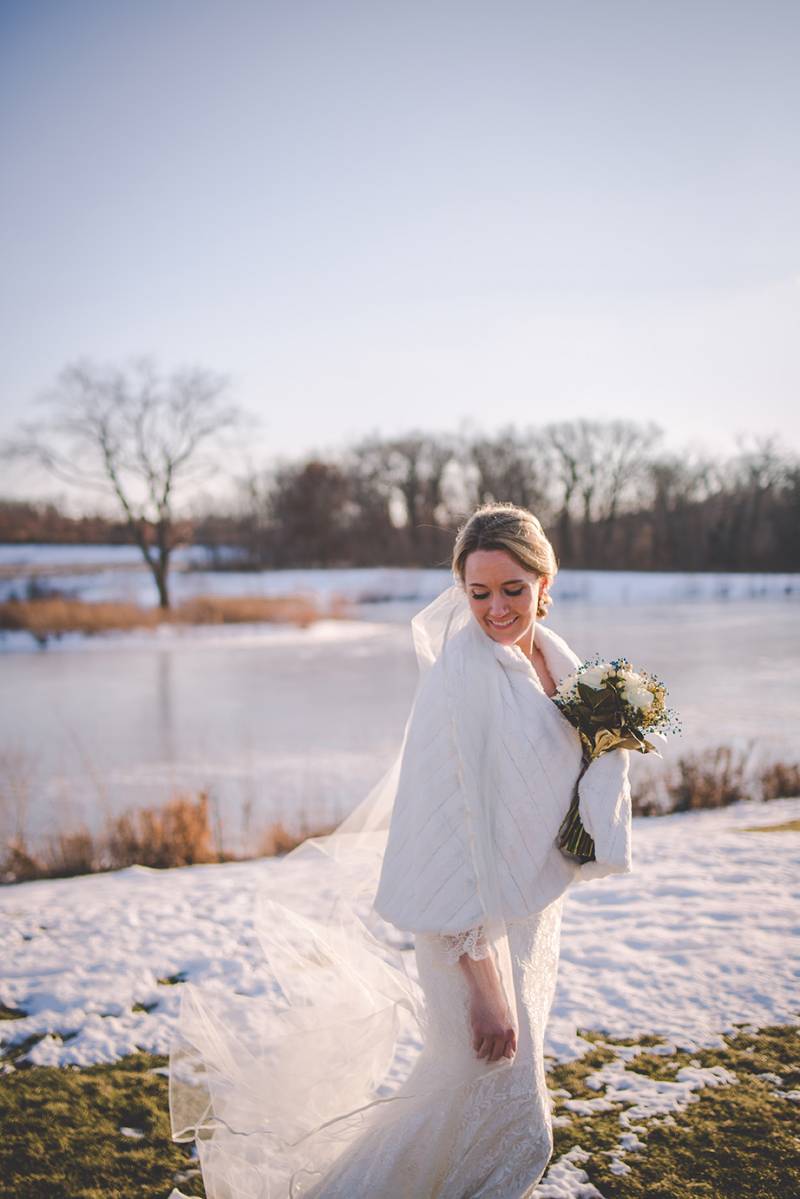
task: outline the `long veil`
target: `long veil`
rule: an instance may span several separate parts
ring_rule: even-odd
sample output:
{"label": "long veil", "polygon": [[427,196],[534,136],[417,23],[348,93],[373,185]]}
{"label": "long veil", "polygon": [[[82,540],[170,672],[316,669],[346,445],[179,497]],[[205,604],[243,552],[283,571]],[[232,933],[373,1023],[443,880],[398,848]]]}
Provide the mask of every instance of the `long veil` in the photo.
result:
{"label": "long veil", "polygon": [[[212,992],[184,983],[177,1034],[170,1049],[169,1096],[173,1140],[196,1142],[208,1199],[271,1199],[324,1195],[324,1173],[374,1128],[398,1117],[412,1105],[446,1101],[448,1092],[490,1072],[509,1068],[510,1059],[437,1062],[435,1071],[420,1068],[426,1036],[426,1001],[409,960],[413,932],[455,932],[481,923],[502,981],[512,1023],[518,1027],[513,980],[493,846],[491,791],[493,728],[502,713],[501,681],[489,638],[472,619],[463,589],[454,583],[411,621],[420,677],[399,751],[387,773],[331,835],[308,839],[268,869],[255,899],[255,931],[263,951],[269,994],[258,997]],[[386,899],[379,913],[374,904],[382,872]],[[445,915],[435,916],[442,898],[456,895]],[[446,786],[437,773],[439,760],[452,775]]]}

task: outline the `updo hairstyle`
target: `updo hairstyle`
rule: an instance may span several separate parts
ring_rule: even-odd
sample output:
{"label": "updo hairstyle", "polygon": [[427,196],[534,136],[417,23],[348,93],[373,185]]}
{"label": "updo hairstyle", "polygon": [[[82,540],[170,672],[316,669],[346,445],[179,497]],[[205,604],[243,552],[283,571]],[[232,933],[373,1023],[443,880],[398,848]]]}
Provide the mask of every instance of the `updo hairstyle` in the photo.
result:
{"label": "updo hairstyle", "polygon": [[[524,569],[540,576],[546,575],[552,583],[558,570],[555,553],[537,517],[528,510],[509,503],[493,503],[479,506],[458,531],[452,554],[452,569],[454,577],[464,586],[466,562],[469,555],[476,550],[504,550]],[[536,617],[541,620],[546,616],[552,600],[548,592],[540,593]]]}

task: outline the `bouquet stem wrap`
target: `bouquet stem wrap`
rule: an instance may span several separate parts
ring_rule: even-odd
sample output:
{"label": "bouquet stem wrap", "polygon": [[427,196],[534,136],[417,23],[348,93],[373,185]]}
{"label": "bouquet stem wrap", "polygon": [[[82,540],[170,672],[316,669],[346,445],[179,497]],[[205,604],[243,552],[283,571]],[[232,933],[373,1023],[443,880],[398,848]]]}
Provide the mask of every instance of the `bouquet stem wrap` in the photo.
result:
{"label": "bouquet stem wrap", "polygon": [[557,843],[564,855],[582,864],[596,860],[594,841],[585,829],[579,814],[579,783],[590,762],[584,757],[579,774],[575,784],[572,799],[567,813],[560,827]]}

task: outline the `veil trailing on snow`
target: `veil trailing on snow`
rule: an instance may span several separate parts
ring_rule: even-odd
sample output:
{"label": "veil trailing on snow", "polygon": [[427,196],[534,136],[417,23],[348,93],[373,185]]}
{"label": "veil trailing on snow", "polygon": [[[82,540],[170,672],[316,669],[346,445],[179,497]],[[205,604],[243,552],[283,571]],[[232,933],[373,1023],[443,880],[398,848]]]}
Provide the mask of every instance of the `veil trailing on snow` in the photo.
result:
{"label": "veil trailing on snow", "polygon": [[[415,1047],[426,1040],[425,998],[411,969],[409,933],[452,934],[480,926],[497,966],[514,1028],[518,1027],[507,931],[508,905],[501,880],[492,802],[500,775],[497,754],[508,753],[499,734],[505,712],[495,644],[473,619],[463,589],[455,583],[411,621],[420,679],[399,752],[388,772],[332,834],[309,839],[266,869],[256,900],[254,929],[264,953],[267,996],[220,994],[184,984],[178,1034],[171,1045],[169,1083],[173,1140],[196,1140],[208,1198],[310,1196],[333,1162],[371,1126],[391,1120],[411,1103],[435,1102],[451,1089],[512,1065],[507,1057],[492,1063],[473,1055],[469,1068],[462,1061],[430,1071],[407,1068]],[[560,891],[576,872],[563,858]]]}

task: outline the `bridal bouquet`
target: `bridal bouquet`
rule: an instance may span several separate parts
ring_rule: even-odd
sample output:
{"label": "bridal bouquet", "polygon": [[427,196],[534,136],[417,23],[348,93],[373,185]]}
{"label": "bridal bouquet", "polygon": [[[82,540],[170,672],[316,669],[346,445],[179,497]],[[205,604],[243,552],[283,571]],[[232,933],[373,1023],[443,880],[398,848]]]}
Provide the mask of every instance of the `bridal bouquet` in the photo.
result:
{"label": "bridal bouquet", "polygon": [[[651,738],[666,740],[662,729],[678,730],[679,725],[675,713],[666,706],[666,688],[656,677],[644,671],[635,671],[626,659],[621,658],[608,662],[592,660],[583,663],[578,670],[561,681],[552,700],[579,733],[583,750],[583,763],[580,778],[592,760],[615,748],[625,748],[643,753],[659,753]],[[578,784],[569,809],[559,831],[558,844],[566,856],[581,862],[594,860],[594,842],[584,828],[579,815]]]}

